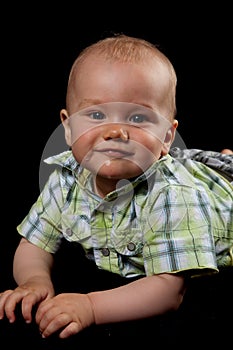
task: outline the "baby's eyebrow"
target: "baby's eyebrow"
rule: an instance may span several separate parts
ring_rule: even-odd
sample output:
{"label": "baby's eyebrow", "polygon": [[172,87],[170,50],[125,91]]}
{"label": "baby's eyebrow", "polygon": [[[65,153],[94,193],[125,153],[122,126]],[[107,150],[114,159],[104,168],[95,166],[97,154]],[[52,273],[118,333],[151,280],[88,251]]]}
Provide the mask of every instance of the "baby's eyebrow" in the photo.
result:
{"label": "baby's eyebrow", "polygon": [[83,99],[79,105],[80,110],[81,109],[85,109],[84,108],[94,105],[92,106],[96,105],[101,104],[104,102],[98,99]]}

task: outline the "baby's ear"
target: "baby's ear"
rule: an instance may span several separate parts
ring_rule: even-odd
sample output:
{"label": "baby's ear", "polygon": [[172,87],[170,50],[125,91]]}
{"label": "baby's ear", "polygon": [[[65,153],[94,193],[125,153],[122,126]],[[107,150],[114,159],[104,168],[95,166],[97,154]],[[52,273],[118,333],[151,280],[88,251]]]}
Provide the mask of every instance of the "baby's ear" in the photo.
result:
{"label": "baby's ear", "polygon": [[65,139],[68,146],[71,147],[72,143],[71,142],[71,134],[70,121],[68,113],[66,109],[62,109],[60,112],[60,118],[62,123],[65,130]]}
{"label": "baby's ear", "polygon": [[172,124],[170,128],[168,130],[166,134],[165,139],[163,143],[162,152],[161,152],[163,156],[167,154],[168,154],[169,151],[172,143],[174,141],[176,130],[178,126],[178,121],[175,119]]}

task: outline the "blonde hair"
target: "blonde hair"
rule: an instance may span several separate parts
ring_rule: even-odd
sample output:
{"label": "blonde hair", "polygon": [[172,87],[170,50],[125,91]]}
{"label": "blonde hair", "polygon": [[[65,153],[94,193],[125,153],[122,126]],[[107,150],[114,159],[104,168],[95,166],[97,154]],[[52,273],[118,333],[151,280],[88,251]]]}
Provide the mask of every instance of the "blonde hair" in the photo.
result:
{"label": "blonde hair", "polygon": [[70,72],[67,91],[67,98],[66,102],[69,107],[70,98],[69,100],[71,84],[76,78],[77,71],[79,70],[81,65],[89,56],[99,54],[104,60],[118,61],[128,63],[141,63],[146,61],[146,59],[156,59],[166,66],[169,72],[170,77],[171,97],[171,104],[173,116],[174,118],[176,114],[176,92],[177,78],[175,70],[169,59],[153,44],[143,39],[132,37],[122,34],[117,35],[100,40],[82,50],[81,52],[74,62]]}

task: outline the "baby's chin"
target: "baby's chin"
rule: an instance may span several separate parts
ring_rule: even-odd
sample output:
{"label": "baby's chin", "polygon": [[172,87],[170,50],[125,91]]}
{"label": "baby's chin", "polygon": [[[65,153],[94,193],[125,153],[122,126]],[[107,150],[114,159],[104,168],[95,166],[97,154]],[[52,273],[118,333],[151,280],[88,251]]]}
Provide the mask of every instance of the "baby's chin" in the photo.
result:
{"label": "baby's chin", "polygon": [[134,163],[129,161],[129,160],[122,161],[117,161],[117,159],[113,159],[115,160],[110,160],[106,161],[97,169],[88,167],[91,172],[95,174],[96,174],[96,176],[108,179],[117,180],[128,179],[132,179],[142,174],[145,170],[140,167]]}

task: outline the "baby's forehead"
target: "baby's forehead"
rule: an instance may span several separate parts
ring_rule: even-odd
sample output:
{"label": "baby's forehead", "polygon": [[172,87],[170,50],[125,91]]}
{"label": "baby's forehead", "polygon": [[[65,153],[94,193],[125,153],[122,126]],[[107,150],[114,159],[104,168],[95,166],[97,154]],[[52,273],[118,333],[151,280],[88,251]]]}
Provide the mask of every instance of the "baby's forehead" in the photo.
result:
{"label": "baby's forehead", "polygon": [[[91,60],[89,56],[84,62],[74,68],[69,80],[67,92],[67,109],[72,110],[70,114],[79,107],[83,105],[83,100],[93,98],[93,102],[88,103],[94,105],[109,101],[129,101],[145,103],[151,100],[151,104],[160,104],[166,107],[174,100],[174,93],[175,89],[172,88],[172,83],[171,73],[168,66],[158,57],[137,63],[122,62],[119,60],[107,60],[94,57]],[[170,107],[173,111],[174,106]]]}
{"label": "baby's forehead", "polygon": [[144,55],[137,59],[131,56],[127,59],[123,59],[120,55],[116,56],[105,55],[101,52],[97,52],[95,53],[93,52],[81,59],[77,58],[74,62],[70,72],[69,78],[69,82],[79,79],[80,75],[85,74],[89,72],[91,66],[95,66],[101,64],[102,68],[109,69],[109,65],[121,65],[127,67],[141,67],[142,70],[149,69],[153,68],[155,74],[170,74],[172,69],[171,63],[164,58],[161,54],[151,53]]}

